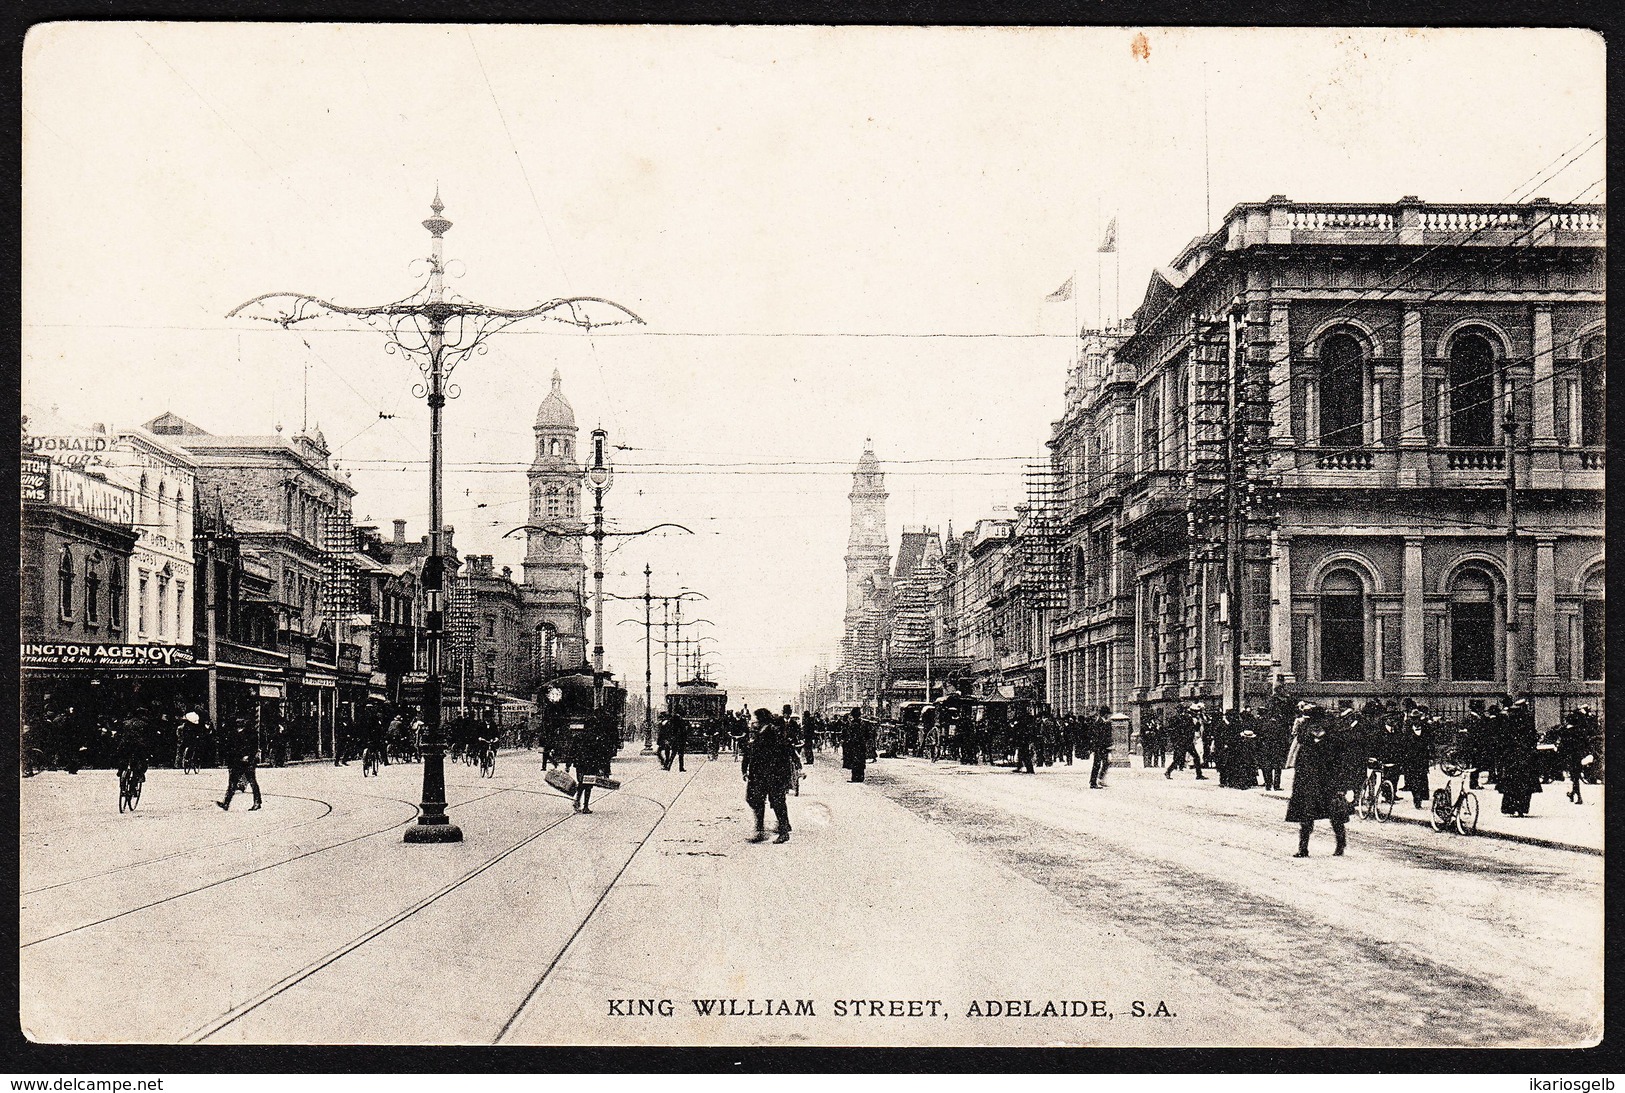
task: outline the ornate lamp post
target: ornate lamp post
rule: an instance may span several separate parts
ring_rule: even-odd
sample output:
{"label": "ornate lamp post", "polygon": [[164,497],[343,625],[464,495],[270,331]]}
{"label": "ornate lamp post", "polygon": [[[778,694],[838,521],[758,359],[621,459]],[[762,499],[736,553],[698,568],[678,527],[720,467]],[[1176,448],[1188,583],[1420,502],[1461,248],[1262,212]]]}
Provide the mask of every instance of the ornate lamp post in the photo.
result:
{"label": "ornate lamp post", "polygon": [[522,310],[499,309],[446,295],[444,283],[443,237],[453,224],[441,215],[444,208],[437,191],[431,206],[433,215],[422,223],[432,238],[426,283],[410,296],[397,302],[367,307],[342,306],[307,294],[281,292],[264,294],[234,308],[227,317],[243,315],[277,323],[286,328],[314,318],[349,315],[384,333],[387,352],[399,353],[417,365],[424,379],[414,386],[414,396],[425,398],[430,410],[430,538],[421,581],[426,600],[425,632],[427,657],[424,696],[423,786],[418,821],[404,833],[407,843],[460,842],[463,832],[446,817],[441,716],[444,639],[443,472],[442,413],[446,400],[458,397],[460,389],[447,381],[456,366],[475,352],[485,353],[489,336],[527,318],[547,318],[587,329],[643,321],[620,304],[596,297],[561,298]]}
{"label": "ornate lamp post", "polygon": [[594,490],[594,517],[592,535],[594,546],[594,638],[593,661],[593,707],[595,715],[600,715],[603,707],[603,540],[605,536],[603,508],[603,495],[612,485],[613,473],[607,459],[607,433],[602,427],[594,429],[591,435],[593,462],[586,472],[587,483]]}

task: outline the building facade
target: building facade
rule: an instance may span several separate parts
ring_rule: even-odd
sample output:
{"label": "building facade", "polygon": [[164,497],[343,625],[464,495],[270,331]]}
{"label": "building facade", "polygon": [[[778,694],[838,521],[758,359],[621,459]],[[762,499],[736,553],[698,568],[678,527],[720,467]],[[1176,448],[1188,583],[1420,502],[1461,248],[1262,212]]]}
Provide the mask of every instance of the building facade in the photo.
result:
{"label": "building facade", "polygon": [[[1068,710],[1101,703],[1143,711],[1228,692],[1232,629],[1240,629],[1246,701],[1278,684],[1330,703],[1411,696],[1446,712],[1510,693],[1529,693],[1544,726],[1569,705],[1601,695],[1605,221],[1599,206],[1435,206],[1408,198],[1391,205],[1302,205],[1279,198],[1233,208],[1218,231],[1195,240],[1153,276],[1130,331],[1101,336],[1097,362],[1072,389],[1051,441],[1056,476],[1069,479],[1071,597],[1054,633],[1057,704]],[[1239,552],[1242,581],[1232,597],[1229,563]],[[1236,479],[1222,465],[1236,452]]]}
{"label": "building facade", "polygon": [[212,434],[168,412],[146,423],[146,430],[188,453],[196,463],[198,483],[211,491],[243,550],[269,565],[279,634],[278,645],[288,657],[283,704],[271,714],[280,719],[290,755],[331,755],[341,715],[353,719],[355,704],[365,699],[369,681],[360,673],[358,650],[347,631],[354,609],[354,539],[350,507],[355,491],[346,474],[332,467],[329,450],[319,427],[288,439],[281,435],[225,436]]}

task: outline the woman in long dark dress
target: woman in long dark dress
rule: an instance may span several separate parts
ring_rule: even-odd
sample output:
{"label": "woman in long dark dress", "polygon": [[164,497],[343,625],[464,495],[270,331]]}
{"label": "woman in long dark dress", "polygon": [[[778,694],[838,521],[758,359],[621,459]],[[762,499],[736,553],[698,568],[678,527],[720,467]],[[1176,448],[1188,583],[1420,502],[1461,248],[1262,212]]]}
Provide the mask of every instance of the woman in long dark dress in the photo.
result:
{"label": "woman in long dark dress", "polygon": [[1336,842],[1334,855],[1343,855],[1346,848],[1346,824],[1349,813],[1349,804],[1346,794],[1347,741],[1343,734],[1329,724],[1330,719],[1322,708],[1311,705],[1300,718],[1298,726],[1298,748],[1294,768],[1293,785],[1285,820],[1299,824],[1299,847],[1295,857],[1306,857],[1315,820],[1330,819]]}

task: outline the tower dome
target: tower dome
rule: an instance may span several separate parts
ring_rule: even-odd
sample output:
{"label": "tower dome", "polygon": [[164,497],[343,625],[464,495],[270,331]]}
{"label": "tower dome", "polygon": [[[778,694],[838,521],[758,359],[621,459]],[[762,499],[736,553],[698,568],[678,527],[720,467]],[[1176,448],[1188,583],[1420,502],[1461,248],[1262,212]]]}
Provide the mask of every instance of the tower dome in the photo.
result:
{"label": "tower dome", "polygon": [[535,425],[537,429],[576,429],[576,423],[572,407],[561,391],[562,377],[559,371],[555,370],[552,377],[552,384],[550,393],[541,403],[538,409]]}

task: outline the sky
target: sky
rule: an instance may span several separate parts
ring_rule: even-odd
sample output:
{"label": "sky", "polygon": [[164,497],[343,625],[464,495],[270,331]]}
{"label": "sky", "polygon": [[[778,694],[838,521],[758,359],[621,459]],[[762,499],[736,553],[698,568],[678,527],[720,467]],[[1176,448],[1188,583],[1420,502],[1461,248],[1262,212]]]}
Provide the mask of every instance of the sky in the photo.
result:
{"label": "sky", "polygon": [[[216,434],[321,428],[357,489],[357,522],[406,518],[413,538],[427,530],[427,409],[411,392],[418,375],[372,331],[326,319],[289,330],[225,314],[266,291],[297,291],[356,306],[397,300],[419,285],[430,238],[421,225],[437,187],[451,222],[452,292],[512,308],[570,295],[606,297],[641,315],[646,325],[583,333],[545,322],[515,327],[457,369],[446,417],[446,511],[461,553],[489,553],[519,572],[526,479],[535,411],[557,368],[584,432],[600,424],[620,449],[606,507],[612,527],[629,531],[672,520],[693,530],[619,539],[606,567],[608,591],[635,596],[650,565],[656,595],[693,588],[716,677],[752,705],[788,700],[815,661],[832,665],[841,629],[851,470],[868,439],[887,471],[889,530],[968,525],[1022,499],[1022,474],[1060,415],[1073,328],[1134,311],[1152,271],[1239,204],[1282,194],[1299,201],[1603,200],[1603,40],[1590,32],[1551,30],[705,28],[58,23],[34,28],[24,48],[23,399],[79,422],[140,423],[168,409]],[[606,607],[608,665],[625,679],[642,675],[641,604]],[[1115,217],[1119,252],[1096,252]],[[1073,277],[1071,302],[1044,301]]]}

